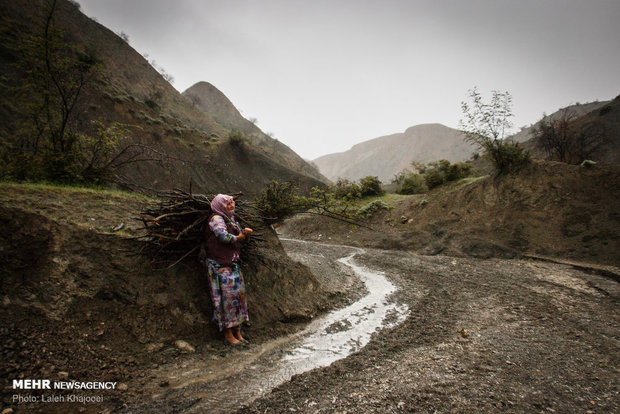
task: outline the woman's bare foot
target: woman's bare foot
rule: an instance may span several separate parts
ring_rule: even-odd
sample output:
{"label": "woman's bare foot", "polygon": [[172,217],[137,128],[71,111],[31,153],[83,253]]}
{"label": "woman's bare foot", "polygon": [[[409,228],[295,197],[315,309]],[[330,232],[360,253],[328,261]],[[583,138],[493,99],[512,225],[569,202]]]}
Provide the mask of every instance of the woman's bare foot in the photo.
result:
{"label": "woman's bare foot", "polygon": [[241,334],[241,330],[240,328],[236,330],[235,329],[234,337],[239,341],[245,341],[245,340]]}
{"label": "woman's bare foot", "polygon": [[233,345],[240,343],[240,342],[234,335],[233,337],[232,329],[230,328],[228,328],[224,330],[224,336],[226,341]]}

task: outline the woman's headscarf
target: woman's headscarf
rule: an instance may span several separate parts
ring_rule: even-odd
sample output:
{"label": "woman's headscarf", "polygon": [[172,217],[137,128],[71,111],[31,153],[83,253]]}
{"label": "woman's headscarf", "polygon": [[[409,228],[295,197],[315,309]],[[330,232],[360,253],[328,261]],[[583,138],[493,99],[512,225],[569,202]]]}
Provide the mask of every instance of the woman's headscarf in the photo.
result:
{"label": "woman's headscarf", "polygon": [[232,196],[221,194],[217,194],[213,199],[211,203],[211,210],[216,213],[222,216],[224,220],[229,222],[239,233],[239,234],[243,232],[240,226],[236,222],[234,218],[234,211],[229,213],[226,209],[226,204],[231,200],[235,201]]}
{"label": "woman's headscarf", "polygon": [[233,212],[227,212],[226,206],[230,200],[234,200],[232,196],[227,195],[223,194],[217,194],[211,202],[211,210],[216,213],[226,217],[230,219],[230,220],[234,220]]}

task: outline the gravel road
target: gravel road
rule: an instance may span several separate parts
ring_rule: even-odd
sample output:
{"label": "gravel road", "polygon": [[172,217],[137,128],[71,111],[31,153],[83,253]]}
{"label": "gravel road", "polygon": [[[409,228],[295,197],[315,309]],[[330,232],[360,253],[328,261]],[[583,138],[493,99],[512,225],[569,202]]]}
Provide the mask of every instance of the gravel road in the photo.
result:
{"label": "gravel road", "polygon": [[[620,287],[616,280],[567,265],[538,261],[461,258],[442,256],[421,256],[405,252],[367,249],[356,261],[369,268],[380,270],[399,288],[395,300],[408,306],[409,316],[401,325],[375,333],[369,344],[358,352],[327,367],[297,375],[265,396],[241,408],[243,413],[322,412],[354,413],[367,412],[587,412],[620,412],[620,314],[619,309]],[[342,250],[339,246],[316,246],[327,256]],[[286,245],[291,256],[308,251],[308,247]]]}

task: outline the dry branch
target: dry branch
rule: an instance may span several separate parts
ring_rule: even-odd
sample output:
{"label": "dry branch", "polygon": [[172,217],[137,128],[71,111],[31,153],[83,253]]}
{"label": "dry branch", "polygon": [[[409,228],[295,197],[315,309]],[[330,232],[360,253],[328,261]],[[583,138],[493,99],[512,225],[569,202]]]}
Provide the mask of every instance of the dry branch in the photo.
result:
{"label": "dry branch", "polygon": [[[144,252],[151,257],[153,262],[171,267],[189,258],[199,259],[200,248],[205,240],[209,216],[213,213],[210,206],[213,195],[193,194],[176,188],[171,191],[158,194],[161,200],[157,207],[143,209],[140,219],[144,225],[145,234],[140,237],[146,241]],[[247,211],[251,208],[241,201],[236,200],[235,217],[242,225],[252,227],[256,221],[252,214]],[[261,235],[255,232],[244,245],[244,250],[252,249],[255,243],[262,241]]]}

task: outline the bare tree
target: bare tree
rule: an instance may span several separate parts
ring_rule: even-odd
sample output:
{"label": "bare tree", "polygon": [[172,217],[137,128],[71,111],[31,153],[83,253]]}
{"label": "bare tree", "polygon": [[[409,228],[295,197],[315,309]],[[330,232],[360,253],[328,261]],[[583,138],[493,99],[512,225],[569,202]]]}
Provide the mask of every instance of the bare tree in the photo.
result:
{"label": "bare tree", "polygon": [[577,164],[585,160],[593,157],[605,143],[607,139],[604,127],[600,124],[591,122],[586,124],[579,124],[577,116],[575,112],[568,109],[563,109],[557,117],[544,116],[542,120],[537,124],[534,134],[537,146],[546,152],[547,157],[563,162]]}
{"label": "bare tree", "polygon": [[537,144],[539,148],[543,149],[549,158],[556,158],[562,162],[567,162],[572,149],[574,139],[571,134],[569,126],[571,122],[575,117],[574,111],[565,109],[560,112],[559,116],[552,118],[543,114],[543,118],[537,125],[534,132]]}
{"label": "bare tree", "polygon": [[576,163],[580,163],[588,159],[592,159],[608,141],[609,138],[603,125],[599,123],[591,122],[581,127],[577,133],[573,156]]}

